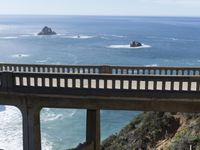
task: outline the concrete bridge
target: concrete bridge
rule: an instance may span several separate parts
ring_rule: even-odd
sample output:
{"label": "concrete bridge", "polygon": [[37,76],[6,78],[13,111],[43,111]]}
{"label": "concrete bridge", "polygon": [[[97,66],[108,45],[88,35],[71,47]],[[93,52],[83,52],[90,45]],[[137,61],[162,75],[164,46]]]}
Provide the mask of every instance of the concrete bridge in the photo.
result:
{"label": "concrete bridge", "polygon": [[100,150],[100,109],[123,110],[161,111],[174,112],[200,112],[200,68],[196,67],[150,67],[128,66],[89,65],[48,65],[26,64],[0,64],[0,105],[11,105],[15,106],[21,110],[23,119],[23,144],[24,150],[41,150],[40,119],[40,111],[43,107],[56,108],[70,108],[87,109],[86,128],[86,141],[81,150]]}

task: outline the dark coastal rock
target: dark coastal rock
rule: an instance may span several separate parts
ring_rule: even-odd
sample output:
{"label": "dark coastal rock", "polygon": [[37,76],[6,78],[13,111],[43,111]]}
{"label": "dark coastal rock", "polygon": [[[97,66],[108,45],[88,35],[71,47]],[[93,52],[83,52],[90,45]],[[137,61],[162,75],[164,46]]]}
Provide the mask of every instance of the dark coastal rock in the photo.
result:
{"label": "dark coastal rock", "polygon": [[132,41],[130,44],[130,47],[139,47],[143,45],[141,43],[136,41]]}
{"label": "dark coastal rock", "polygon": [[40,35],[55,35],[57,33],[53,31],[52,30],[52,29],[46,26],[42,29],[42,31],[37,34]]}

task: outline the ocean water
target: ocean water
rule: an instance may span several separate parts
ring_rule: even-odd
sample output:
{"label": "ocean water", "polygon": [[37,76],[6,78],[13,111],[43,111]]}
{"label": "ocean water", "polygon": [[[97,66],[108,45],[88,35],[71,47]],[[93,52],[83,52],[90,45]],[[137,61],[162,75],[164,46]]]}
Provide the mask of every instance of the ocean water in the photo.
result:
{"label": "ocean water", "polygon": [[[101,64],[124,65],[166,66],[200,66],[200,18],[156,17],[132,17],[78,16],[0,16],[0,62],[13,63],[67,64]],[[86,110],[66,109],[54,109],[44,108],[41,112],[42,150],[63,150],[77,145],[85,140],[85,126]],[[20,111],[16,108],[11,106],[0,106],[0,149],[11,150],[15,149],[17,146],[19,150],[22,150],[22,119]],[[101,126],[102,140],[112,134],[117,132],[137,115],[140,112],[103,110],[101,113],[101,118],[102,122]],[[37,36],[37,33],[46,25],[50,27],[59,34],[52,36]],[[137,40],[144,45],[139,48],[130,48],[129,44],[132,40]]]}

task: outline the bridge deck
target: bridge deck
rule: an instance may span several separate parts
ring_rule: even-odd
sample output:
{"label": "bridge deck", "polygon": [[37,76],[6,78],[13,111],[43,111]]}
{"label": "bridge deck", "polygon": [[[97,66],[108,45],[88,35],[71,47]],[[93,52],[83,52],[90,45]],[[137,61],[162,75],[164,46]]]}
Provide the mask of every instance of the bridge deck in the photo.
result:
{"label": "bridge deck", "polygon": [[0,104],[17,106],[21,110],[23,117],[23,126],[24,148],[26,150],[41,149],[40,136],[40,116],[39,114],[42,107],[63,108],[74,108],[87,109],[87,135],[86,139],[87,143],[93,143],[93,146],[90,145],[85,147],[93,147],[93,149],[98,150],[100,144],[99,109],[119,109],[152,111],[195,112],[200,112],[200,68],[194,67],[149,67],[117,66],[77,66],[73,65],[69,66],[65,65],[40,65],[18,64],[0,64]]}

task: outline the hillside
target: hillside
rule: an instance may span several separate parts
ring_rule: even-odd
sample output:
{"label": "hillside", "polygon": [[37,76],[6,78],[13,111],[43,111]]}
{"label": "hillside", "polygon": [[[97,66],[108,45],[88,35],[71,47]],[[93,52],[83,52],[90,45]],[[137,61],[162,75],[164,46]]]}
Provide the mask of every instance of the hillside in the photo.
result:
{"label": "hillside", "polygon": [[188,150],[192,147],[192,150],[200,150],[200,114],[196,114],[176,113],[175,114],[169,113],[145,112],[137,117],[132,121],[117,134],[111,136],[102,142],[102,150],[160,150]]}

